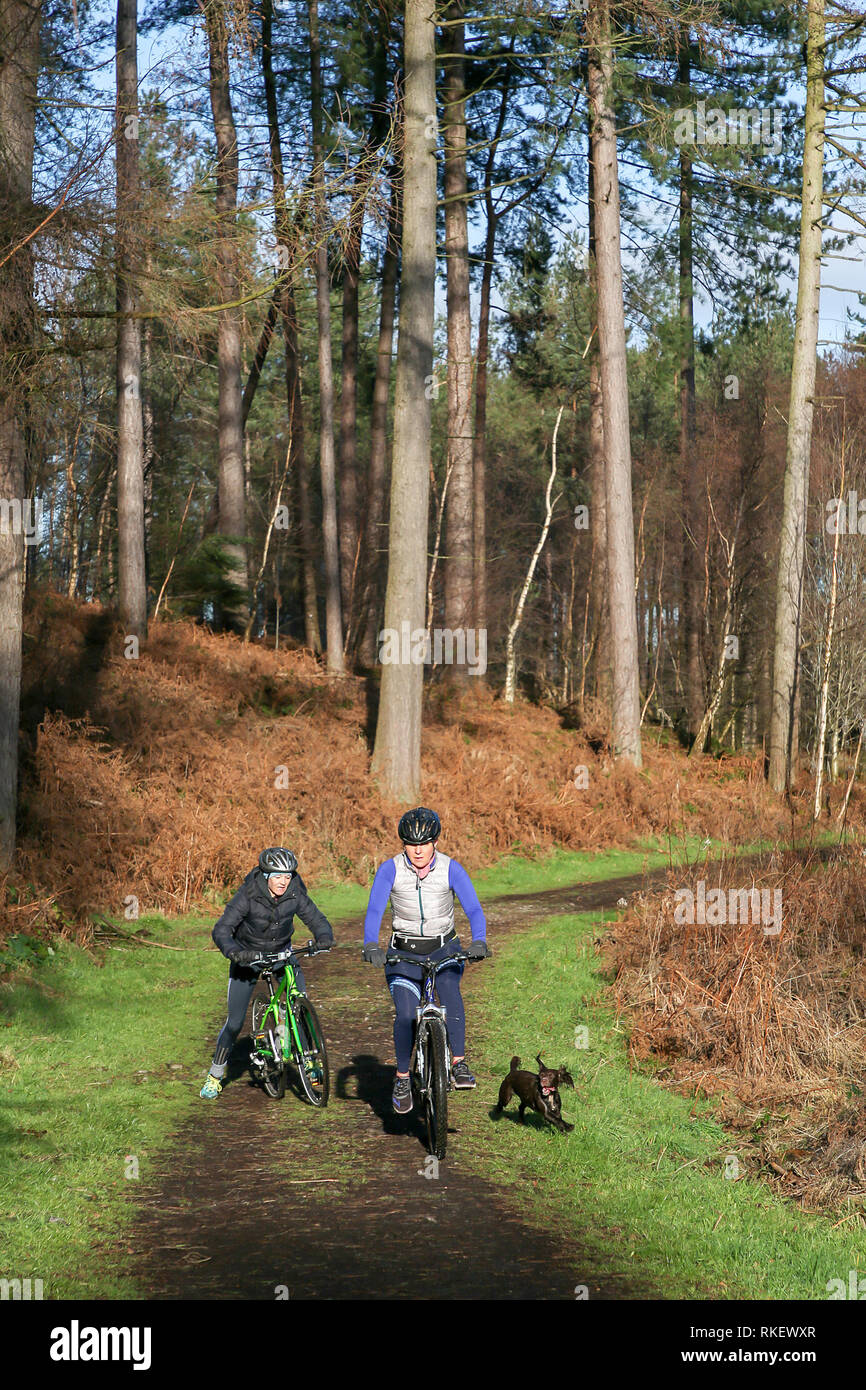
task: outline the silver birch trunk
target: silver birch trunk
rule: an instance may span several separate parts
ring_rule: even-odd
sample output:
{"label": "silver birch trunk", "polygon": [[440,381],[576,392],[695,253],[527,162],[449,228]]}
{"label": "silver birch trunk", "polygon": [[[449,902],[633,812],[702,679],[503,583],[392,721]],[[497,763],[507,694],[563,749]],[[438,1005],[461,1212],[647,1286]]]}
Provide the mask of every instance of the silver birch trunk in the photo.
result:
{"label": "silver birch trunk", "polygon": [[856,749],[851,771],[842,805],[837,815],[837,823],[841,824],[846,820],[848,806],[857,771],[863,741],[864,725],[864,720],[861,718]]}
{"label": "silver birch trunk", "polygon": [[138,308],[139,241],[138,234],[140,181],[139,158],[137,48],[137,0],[118,0],[116,23],[116,279],[117,327],[116,372],[118,441],[117,485],[119,612],[125,633],[145,638],[147,630],[147,604],[145,558],[144,447],[141,389],[141,321],[136,315]]}
{"label": "silver birch trunk", "polygon": [[[273,533],[282,503],[283,490],[285,486],[289,470],[292,452],[290,438],[288,444],[284,469],[278,487],[276,499],[265,537],[261,562],[252,586],[253,596],[257,595],[259,586],[262,581],[267,565],[271,541]],[[256,614],[255,607],[250,613],[244,633],[244,644],[249,643],[251,636]],[[278,634],[279,622],[279,614],[277,613],[276,625]]]}
{"label": "silver birch trunk", "polygon": [[[93,600],[101,601],[106,585],[106,577],[103,573],[103,547],[107,520],[109,512],[109,502],[115,483],[117,466],[116,462],[110,470],[98,513],[97,540],[93,562],[89,567],[90,595]],[[109,533],[108,546],[109,553],[112,546]]]}
{"label": "silver birch trunk", "polygon": [[447,466],[441,495],[437,504],[435,496],[435,478],[431,468],[431,479],[434,489],[434,503],[436,507],[436,518],[433,548],[428,575],[427,589],[426,628],[432,639],[432,629],[434,613],[434,598],[435,580],[440,554],[443,521],[452,469],[452,465]]}
{"label": "silver birch trunk", "polygon": [[689,750],[689,756],[701,756],[720,706],[725,685],[728,639],[731,635],[734,616],[735,582],[735,567],[737,547],[744,506],[744,495],[741,494],[733,538],[729,543],[720,532],[720,539],[726,555],[725,604],[722,626],[722,634],[714,681],[709,701],[698,726],[694,740]]}
{"label": "silver birch trunk", "polygon": [[506,648],[506,674],[504,690],[504,698],[507,703],[514,703],[516,687],[516,640],[522,620],[523,612],[536,567],[548,535],[553,513],[558,497],[551,501],[551,494],[557,471],[556,446],[559,426],[564,407],[560,406],[552,438],[552,455],[551,468],[545,495],[545,517],[539,540],[531,558],[512,622],[508,630]]}

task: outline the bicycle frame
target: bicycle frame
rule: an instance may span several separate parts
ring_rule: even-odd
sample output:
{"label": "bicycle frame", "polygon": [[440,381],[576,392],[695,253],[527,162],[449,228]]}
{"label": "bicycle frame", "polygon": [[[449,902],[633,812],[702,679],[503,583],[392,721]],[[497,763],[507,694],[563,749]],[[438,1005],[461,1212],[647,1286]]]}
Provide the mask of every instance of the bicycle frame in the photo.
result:
{"label": "bicycle frame", "polygon": [[[270,958],[269,962],[261,972],[261,977],[267,985],[270,997],[267,1009],[262,1019],[263,1026],[270,1020],[272,1026],[267,1028],[267,1034],[270,1041],[270,1052],[259,1043],[265,1028],[253,1037],[254,1050],[261,1055],[275,1060],[279,1058],[284,1062],[291,1061],[293,1054],[289,1031],[299,1054],[304,1052],[292,1005],[296,999],[305,997],[304,992],[298,986],[294,962],[295,956],[317,954],[311,944],[307,949],[295,952],[290,949]],[[279,1031],[280,1020],[279,1011],[281,1002],[285,1005],[287,1026],[281,1038]],[[276,978],[280,963],[284,964],[283,980],[280,986],[276,988]]]}
{"label": "bicycle frame", "polygon": [[438,1018],[442,1021],[445,1032],[446,1070],[448,1077],[448,1087],[450,1091],[451,1050],[447,1030],[447,1012],[446,1007],[434,1001],[434,976],[429,976],[423,981],[424,995],[423,1001],[415,1010],[415,1036],[410,1063],[410,1071],[414,1067],[418,1081],[419,1092],[423,1098],[429,1090],[430,1078],[425,1047],[419,1046],[419,1042],[424,1036],[422,1021],[432,1017]]}

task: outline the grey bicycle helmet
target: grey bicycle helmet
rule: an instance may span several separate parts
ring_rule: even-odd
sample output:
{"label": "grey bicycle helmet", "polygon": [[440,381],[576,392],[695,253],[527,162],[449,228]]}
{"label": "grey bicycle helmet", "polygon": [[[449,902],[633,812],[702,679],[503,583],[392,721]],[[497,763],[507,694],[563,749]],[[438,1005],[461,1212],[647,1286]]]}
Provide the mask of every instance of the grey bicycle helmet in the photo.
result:
{"label": "grey bicycle helmet", "polygon": [[265,876],[284,874],[292,874],[296,871],[298,861],[293,852],[285,848],[279,847],[273,847],[263,850],[259,857],[259,868]]}
{"label": "grey bicycle helmet", "polygon": [[398,824],[398,835],[403,844],[421,844],[437,840],[441,834],[441,822],[436,812],[426,807],[418,807],[404,813]]}

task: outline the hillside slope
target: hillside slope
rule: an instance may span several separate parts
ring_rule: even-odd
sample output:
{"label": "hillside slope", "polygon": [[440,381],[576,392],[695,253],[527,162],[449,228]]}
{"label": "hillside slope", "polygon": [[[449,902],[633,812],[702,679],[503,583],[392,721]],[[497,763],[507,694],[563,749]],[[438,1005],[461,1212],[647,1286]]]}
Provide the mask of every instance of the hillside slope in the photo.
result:
{"label": "hillside slope", "polygon": [[[296,850],[306,879],[368,881],[376,862],[396,851],[395,824],[402,808],[380,795],[369,772],[377,690],[375,678],[352,677],[331,682],[307,651],[269,649],[175,621],[154,624],[138,658],[125,656],[125,641],[110,612],[51,595],[39,597],[26,619],[18,864],[7,895],[4,930],[35,927],[41,919],[80,927],[91,910],[119,913],[132,894],[141,912],[180,913],[232,890],[266,844],[286,843]],[[558,845],[582,849],[626,845],[649,835],[701,834],[733,843],[792,831],[792,818],[765,790],[759,757],[687,760],[679,747],[661,746],[656,730],[646,732],[644,771],[615,766],[603,749],[595,753],[582,733],[566,729],[558,712],[520,702],[511,708],[476,683],[458,700],[433,680],[425,694],[423,797],[443,817],[443,848],[474,869],[507,852],[539,853]],[[575,785],[576,767],[586,767],[586,789]]]}

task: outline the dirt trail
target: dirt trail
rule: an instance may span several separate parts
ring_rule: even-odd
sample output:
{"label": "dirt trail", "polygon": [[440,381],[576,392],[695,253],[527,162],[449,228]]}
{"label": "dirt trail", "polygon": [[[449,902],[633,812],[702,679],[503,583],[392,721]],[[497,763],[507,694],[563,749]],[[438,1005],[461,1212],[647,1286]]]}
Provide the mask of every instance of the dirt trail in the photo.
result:
{"label": "dirt trail", "polygon": [[[308,987],[325,1023],[332,1073],[332,1096],[326,1111],[316,1113],[290,1092],[278,1103],[251,1084],[246,1066],[249,1037],[238,1038],[224,1092],[216,1102],[203,1102],[163,1156],[156,1180],[143,1196],[138,1219],[114,1256],[134,1275],[144,1299],[192,1299],[574,1299],[576,1285],[587,1285],[591,1299],[653,1298],[653,1290],[639,1285],[630,1271],[601,1266],[571,1234],[521,1219],[518,1188],[502,1188],[475,1175],[461,1161],[461,1115],[470,1107],[489,1109],[496,1099],[480,1085],[475,1092],[449,1093],[449,1152],[434,1181],[424,1178],[426,1155],[417,1123],[394,1116],[389,1100],[393,1076],[391,1010],[380,972],[364,964],[355,945],[305,963]],[[485,902],[491,944],[548,913],[599,910],[661,876],[654,873]],[[483,965],[468,968],[463,980],[471,1027],[472,996],[483,988]],[[360,940],[361,921],[340,924],[338,941]]]}

